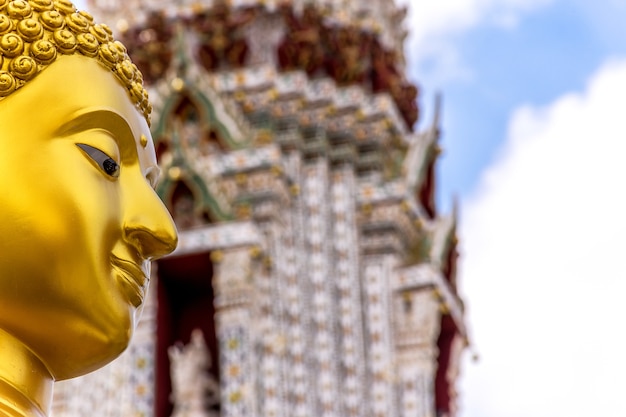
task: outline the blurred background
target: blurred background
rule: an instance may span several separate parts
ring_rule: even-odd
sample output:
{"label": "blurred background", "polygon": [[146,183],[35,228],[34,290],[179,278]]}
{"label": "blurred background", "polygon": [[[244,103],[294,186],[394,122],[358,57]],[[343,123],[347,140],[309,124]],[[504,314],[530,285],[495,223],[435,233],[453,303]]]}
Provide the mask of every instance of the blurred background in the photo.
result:
{"label": "blurred background", "polygon": [[460,292],[465,297],[471,346],[464,356],[459,389],[460,415],[466,417],[536,416],[624,416],[626,407],[620,395],[626,368],[626,338],[623,333],[625,275],[622,254],[626,204],[624,194],[626,135],[626,0],[437,0],[402,0],[409,7],[407,52],[410,79],[421,87],[420,102],[423,115],[417,130],[427,127],[433,115],[435,93],[443,93],[442,146],[445,150],[438,166],[437,201],[442,212],[450,211],[454,196],[460,201]]}
{"label": "blurred background", "polygon": [[626,2],[617,0],[588,1],[530,0],[454,0],[434,2],[407,0],[411,33],[407,51],[410,62],[410,77],[421,85],[423,109],[428,112],[430,99],[437,90],[443,92],[443,157],[438,171],[440,207],[449,205],[452,194],[461,200],[461,288],[466,300],[472,346],[477,362],[467,353],[461,375],[460,398],[462,417],[509,416],[620,416],[626,414],[620,392],[625,371],[624,302],[625,275],[623,263],[626,200],[624,193],[626,134],[626,30],[623,23],[626,16]]}

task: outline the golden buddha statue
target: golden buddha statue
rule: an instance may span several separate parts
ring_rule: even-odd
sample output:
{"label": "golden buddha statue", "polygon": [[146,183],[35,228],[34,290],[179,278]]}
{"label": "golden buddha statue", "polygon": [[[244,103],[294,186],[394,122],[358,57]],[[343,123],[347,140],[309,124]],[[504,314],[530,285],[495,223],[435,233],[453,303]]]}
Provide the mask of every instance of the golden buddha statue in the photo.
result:
{"label": "golden buddha statue", "polygon": [[1,222],[0,265],[0,416],[46,416],[49,411],[54,381],[82,375],[105,365],[116,357],[126,348],[140,313],[150,274],[150,261],[171,252],[176,247],[177,233],[170,216],[153,189],[159,173],[149,129],[150,108],[139,71],[130,61],[124,47],[114,40],[107,26],[95,24],[89,14],[77,11],[69,0],[0,0],[0,176],[4,189],[0,199]]}

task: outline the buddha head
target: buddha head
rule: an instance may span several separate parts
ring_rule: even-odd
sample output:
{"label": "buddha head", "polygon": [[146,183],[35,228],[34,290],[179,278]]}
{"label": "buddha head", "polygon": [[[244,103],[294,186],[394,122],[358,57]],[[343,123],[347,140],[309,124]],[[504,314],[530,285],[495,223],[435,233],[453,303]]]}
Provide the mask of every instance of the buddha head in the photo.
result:
{"label": "buddha head", "polygon": [[0,0],[0,180],[3,189],[0,195],[0,329],[22,344],[40,360],[55,380],[77,376],[98,368],[115,358],[126,348],[140,313],[150,274],[150,261],[173,251],[177,241],[176,229],[169,214],[154,191],[159,172],[149,128],[150,107],[140,73],[130,60],[124,46],[114,40],[107,26],[95,24],[89,14],[77,11],[69,0]]}

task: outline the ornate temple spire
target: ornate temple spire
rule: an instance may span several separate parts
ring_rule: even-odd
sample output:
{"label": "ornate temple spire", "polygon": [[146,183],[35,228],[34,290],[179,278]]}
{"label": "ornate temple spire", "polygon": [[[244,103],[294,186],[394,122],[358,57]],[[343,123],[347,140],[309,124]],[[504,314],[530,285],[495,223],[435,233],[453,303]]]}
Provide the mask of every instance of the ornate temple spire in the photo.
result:
{"label": "ornate temple spire", "polygon": [[343,26],[356,26],[362,29],[376,33],[381,43],[385,48],[394,50],[398,57],[403,69],[405,63],[403,46],[407,33],[403,23],[407,13],[406,7],[400,7],[392,1],[384,0],[371,0],[367,1],[351,0],[177,0],[173,1],[163,0],[87,0],[88,9],[101,19],[108,22],[117,30],[121,31],[131,26],[144,24],[152,12],[160,11],[171,17],[176,16],[189,16],[200,10],[207,10],[219,5],[226,5],[234,9],[241,9],[263,7],[270,12],[274,12],[286,6],[292,8],[296,15],[301,16],[306,7],[312,5],[323,12],[325,18],[329,24]]}
{"label": "ornate temple spire", "polygon": [[407,32],[403,24],[407,11],[405,7],[401,7],[388,0],[179,0],[175,2],[167,0],[87,0],[88,9],[101,19],[108,22],[119,30],[131,26],[144,23],[147,19],[151,12],[158,10],[169,16],[184,15],[189,15],[199,10],[211,8],[219,4],[225,4],[234,9],[264,7],[269,11],[273,12],[286,5],[291,6],[299,15],[309,5],[314,5],[323,10],[326,17],[329,21],[344,25],[353,24],[379,34],[382,44],[400,54],[404,66],[403,45]]}
{"label": "ornate temple spire", "polygon": [[[164,175],[157,188],[182,234],[175,254],[159,264],[158,345],[143,343],[142,350],[156,353],[154,411],[153,417],[170,417],[172,410],[167,346],[190,340],[186,329],[202,328],[216,364],[211,369],[220,386],[221,417],[417,417],[454,416],[456,364],[467,339],[462,303],[456,291],[456,215],[442,216],[435,205],[436,165],[439,154],[440,98],[434,103],[434,118],[419,126],[418,87],[407,81],[403,51],[405,10],[389,0],[89,0],[93,14],[115,26],[142,72],[154,104],[153,135]],[[141,401],[134,386],[125,387],[131,406]],[[128,416],[113,410],[102,417]],[[196,310],[196,299],[203,300],[203,310]]]}
{"label": "ornate temple spire", "polygon": [[189,46],[190,50],[185,62],[196,61],[197,66],[210,73],[249,68],[269,67],[279,73],[303,71],[310,80],[331,79],[339,88],[358,87],[375,95],[388,95],[395,103],[395,110],[404,120],[405,128],[412,130],[419,117],[417,102],[420,90],[406,78],[403,45],[406,32],[402,25],[407,11],[388,0],[357,1],[333,0],[209,0],[201,1],[181,0],[175,4],[162,0],[90,0],[89,5],[97,16],[111,23],[120,34],[148,84],[167,78],[165,74],[179,71],[176,58],[183,49],[181,43]]}

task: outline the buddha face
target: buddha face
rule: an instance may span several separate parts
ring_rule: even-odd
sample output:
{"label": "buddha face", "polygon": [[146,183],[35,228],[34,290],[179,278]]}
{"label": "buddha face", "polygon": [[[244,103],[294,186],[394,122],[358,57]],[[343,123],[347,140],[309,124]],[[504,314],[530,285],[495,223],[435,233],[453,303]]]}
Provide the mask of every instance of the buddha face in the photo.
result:
{"label": "buddha face", "polygon": [[0,103],[0,213],[0,327],[12,334],[39,356],[56,379],[74,377],[102,366],[120,354],[126,347],[138,318],[150,275],[148,261],[173,251],[177,241],[176,230],[171,218],[153,189],[158,176],[155,154],[147,122],[131,101],[126,90],[110,71],[93,59],[78,55],[61,57],[32,81]]}

